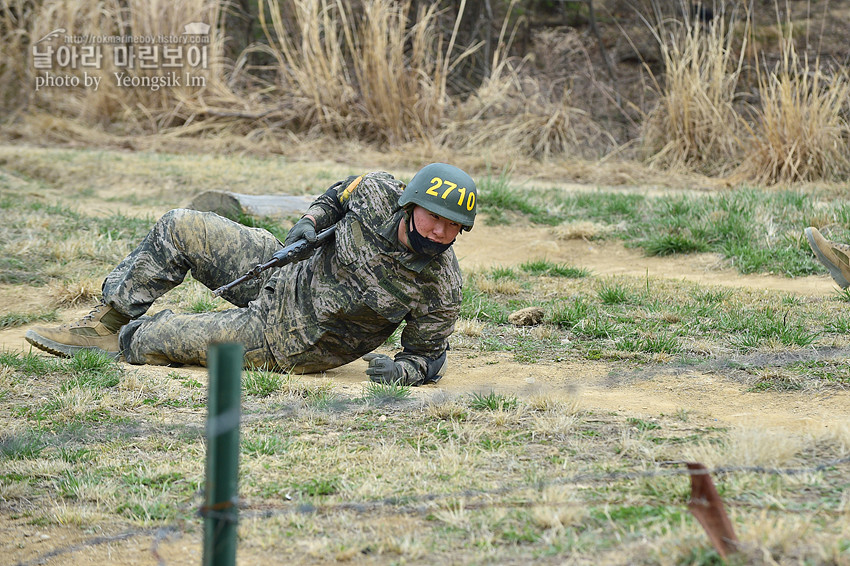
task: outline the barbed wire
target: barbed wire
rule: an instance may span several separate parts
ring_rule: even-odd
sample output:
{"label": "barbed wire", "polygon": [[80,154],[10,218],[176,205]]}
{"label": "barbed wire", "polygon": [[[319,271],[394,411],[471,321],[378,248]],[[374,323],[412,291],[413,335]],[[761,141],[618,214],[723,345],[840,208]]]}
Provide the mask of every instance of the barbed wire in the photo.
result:
{"label": "barbed wire", "polygon": [[[309,513],[341,511],[367,512],[384,508],[408,509],[412,504],[419,503],[425,504],[441,500],[458,500],[489,496],[497,496],[528,489],[542,490],[548,486],[606,482],[627,481],[665,477],[703,475],[715,475],[737,473],[752,473],[783,476],[789,476],[820,472],[829,468],[850,463],[850,456],[823,462],[815,466],[791,468],[772,468],[761,466],[727,466],[710,469],[695,470],[687,469],[649,470],[634,472],[612,472],[604,474],[579,474],[566,478],[535,482],[519,486],[510,486],[489,490],[467,490],[443,494],[425,494],[417,496],[402,496],[385,498],[369,502],[347,502],[335,504],[316,505],[305,503],[296,503],[286,507],[261,508],[249,505],[240,506],[240,516],[248,518],[255,516],[272,516],[276,514]],[[685,465],[685,461],[661,462],[662,466]]]}
{"label": "barbed wire", "polygon": [[[819,472],[836,467],[850,464],[850,456],[826,461],[808,467],[776,468],[761,466],[723,466],[710,469],[692,469],[682,468],[644,471],[575,474],[569,477],[485,490],[466,490],[442,494],[429,494],[386,497],[378,500],[319,504],[296,502],[286,506],[252,505],[237,505],[238,519],[259,519],[289,514],[329,514],[343,511],[359,513],[388,512],[399,514],[420,514],[434,512],[430,504],[440,501],[451,501],[468,510],[490,508],[587,507],[583,501],[530,501],[526,500],[506,501],[468,501],[472,499],[490,498],[531,489],[540,491],[550,486],[607,482],[629,481],[652,478],[703,475],[724,475],[746,473],[780,476],[792,476]],[[84,542],[52,550],[28,561],[19,562],[16,566],[36,566],[60,555],[78,552],[90,547],[149,535],[153,537],[151,553],[161,566],[166,563],[159,553],[159,545],[174,535],[185,531],[185,520],[165,525],[128,530],[114,535],[94,537]],[[725,499],[724,503],[738,508],[755,509],[785,513],[824,513],[839,517],[850,512],[821,507],[808,509],[782,508],[750,502]],[[190,501],[180,506],[178,514],[192,514],[198,518],[234,519],[233,510],[221,512],[197,504],[198,491]],[[669,461],[658,463],[664,467],[684,465],[686,461]],[[612,505],[618,502],[612,498],[603,502]]]}

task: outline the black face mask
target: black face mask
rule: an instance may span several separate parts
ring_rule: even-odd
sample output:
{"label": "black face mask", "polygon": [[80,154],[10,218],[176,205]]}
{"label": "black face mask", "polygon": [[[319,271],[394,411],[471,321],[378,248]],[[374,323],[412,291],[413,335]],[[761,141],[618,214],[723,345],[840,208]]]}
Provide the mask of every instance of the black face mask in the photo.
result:
{"label": "black face mask", "polygon": [[434,257],[446,251],[454,242],[454,240],[447,244],[438,243],[424,237],[415,229],[412,212],[409,217],[410,219],[408,233],[408,241],[411,247],[416,253]]}

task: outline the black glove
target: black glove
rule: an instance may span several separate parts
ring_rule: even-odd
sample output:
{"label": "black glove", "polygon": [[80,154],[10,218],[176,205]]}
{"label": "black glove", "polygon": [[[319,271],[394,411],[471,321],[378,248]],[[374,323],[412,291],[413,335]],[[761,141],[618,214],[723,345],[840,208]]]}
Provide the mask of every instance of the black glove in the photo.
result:
{"label": "black glove", "polygon": [[401,364],[394,361],[388,356],[382,354],[370,353],[363,356],[364,360],[369,362],[369,366],[366,370],[366,374],[375,382],[388,384],[400,382],[404,377],[404,370]]}
{"label": "black glove", "polygon": [[317,239],[315,223],[309,218],[303,217],[288,231],[283,245],[287,246],[303,238],[313,244]]}

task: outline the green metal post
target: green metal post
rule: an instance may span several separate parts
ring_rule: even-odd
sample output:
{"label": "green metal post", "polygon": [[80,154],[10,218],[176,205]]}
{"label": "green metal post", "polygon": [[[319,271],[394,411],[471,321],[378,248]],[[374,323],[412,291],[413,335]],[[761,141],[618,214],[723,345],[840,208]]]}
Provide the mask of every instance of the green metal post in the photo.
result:
{"label": "green metal post", "polygon": [[241,374],[243,355],[242,344],[225,343],[211,346],[208,352],[209,383],[208,400],[206,481],[204,550],[202,563],[206,566],[234,566],[236,557],[238,460],[239,452],[239,425],[241,409]]}

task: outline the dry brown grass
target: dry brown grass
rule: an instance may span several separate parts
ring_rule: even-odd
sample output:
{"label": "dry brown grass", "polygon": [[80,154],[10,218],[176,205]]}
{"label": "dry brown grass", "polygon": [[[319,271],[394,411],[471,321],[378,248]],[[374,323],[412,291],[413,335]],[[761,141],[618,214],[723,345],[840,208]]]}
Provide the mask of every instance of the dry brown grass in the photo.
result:
{"label": "dry brown grass", "polygon": [[613,227],[596,222],[586,221],[576,221],[555,226],[552,230],[554,237],[560,240],[571,240],[575,239],[590,240],[601,238],[613,231]]}
{"label": "dry brown grass", "polygon": [[[654,166],[721,176],[734,171],[731,181],[774,183],[843,178],[850,169],[848,154],[848,79],[845,71],[829,72],[792,52],[791,32],[804,24],[781,23],[751,42],[747,23],[720,13],[710,25],[654,23],[665,75],[654,81],[658,106],[648,111],[655,98],[624,102],[644,118],[638,139],[618,131],[616,141],[611,132],[624,115],[606,83],[596,79],[591,44],[575,30],[539,32],[524,57],[514,57],[511,38],[515,22],[505,18],[484,82],[466,81],[464,93],[449,88],[453,71],[480,46],[460,44],[460,17],[452,23],[431,4],[369,0],[355,4],[334,0],[265,0],[257,6],[266,41],[248,47],[232,61],[224,59],[225,20],[222,3],[212,0],[183,0],[172,2],[62,0],[45,4],[9,0],[0,13],[0,98],[14,124],[9,134],[44,141],[159,150],[164,147],[225,152],[245,151],[271,153],[328,152],[317,140],[325,137],[368,145],[370,150],[403,147],[397,160],[462,159],[472,168],[482,169],[494,161],[521,162],[534,171],[544,163],[557,163],[570,178],[614,184],[637,184],[643,172],[600,173],[599,156],[618,159],[631,157],[633,142],[640,141]],[[189,21],[206,21],[214,28],[208,69],[194,73],[204,77],[205,87],[129,88],[116,86],[110,48],[105,48],[99,89],[21,88],[34,82],[30,43],[59,27],[78,34],[178,34]],[[740,100],[744,54],[754,54],[759,99],[748,109]],[[768,39],[781,42],[778,68],[766,68],[760,49]],[[340,158],[361,155],[362,149],[352,148]],[[162,68],[136,73],[162,75]],[[467,3],[456,6],[462,15]]]}
{"label": "dry brown grass", "polygon": [[31,90],[19,88],[27,81],[29,69],[26,58],[21,56],[29,47],[29,39],[27,33],[27,21],[31,18],[34,7],[24,0],[9,0],[4,2],[0,14],[0,106],[11,109],[27,101]]}
{"label": "dry brown grass", "polygon": [[697,22],[686,26],[683,30],[660,24],[656,31],[665,70],[663,83],[652,77],[659,96],[658,106],[647,115],[642,124],[642,139],[651,163],[666,167],[688,167],[714,174],[721,173],[736,163],[737,153],[740,149],[744,124],[734,105],[743,63],[734,44],[735,35],[722,17],[705,26]]}
{"label": "dry brown grass", "polygon": [[[63,0],[45,4],[29,12],[27,17],[20,19],[15,32],[30,39],[16,44],[14,58],[21,61],[13,76],[29,85],[33,85],[36,71],[32,65],[29,41],[36,41],[55,29],[65,29],[67,34],[100,36],[131,35],[180,35],[185,24],[194,21],[205,21],[216,27],[219,22],[221,3],[213,0],[181,0],[169,3],[134,0],[125,3],[112,0],[97,3],[84,0]],[[113,73],[126,70],[113,65],[113,45],[103,45],[101,64],[98,73],[103,77],[98,88],[43,88],[32,94],[32,102],[35,108],[48,109],[52,115],[70,117],[87,124],[95,123],[125,133],[142,133],[156,131],[185,119],[185,114],[181,114],[182,102],[189,96],[197,96],[196,88],[185,85],[156,89],[119,86],[113,78]],[[207,69],[193,69],[193,74],[204,78],[212,89],[212,78],[223,76],[221,53],[223,34],[214,34],[209,48]],[[134,69],[131,74],[150,76],[166,76],[167,69]],[[63,68],[54,72],[81,76],[84,71]]]}
{"label": "dry brown grass", "polygon": [[756,426],[742,426],[731,430],[727,443],[720,446],[705,444],[698,444],[688,447],[684,453],[687,460],[701,462],[710,467],[717,467],[731,464],[746,466],[786,467],[793,465],[804,449],[815,444],[815,440],[811,435],[795,433],[785,430],[767,428]]}
{"label": "dry brown grass", "polygon": [[[262,96],[242,96],[241,91],[233,91],[233,97],[243,100],[242,107],[250,107],[254,115],[296,132],[318,131],[340,137],[370,141],[399,143],[432,135],[443,124],[448,101],[446,78],[451,68],[472,51],[468,49],[454,49],[455,37],[445,38],[438,28],[436,4],[412,14],[411,1],[397,3],[384,0],[368,0],[362,4],[362,14],[349,4],[336,0],[297,0],[290,5],[291,21],[284,21],[282,5],[276,0],[261,3],[260,21],[268,43],[249,48],[237,64],[233,76],[253,87],[262,87]],[[263,86],[245,63],[253,51],[271,57],[275,79]],[[228,115],[222,110],[201,111],[209,114]]]}
{"label": "dry brown grass", "polygon": [[88,303],[100,295],[101,286],[102,280],[97,278],[87,278],[80,281],[58,281],[54,280],[49,283],[47,292],[57,306],[61,306],[74,307]]}
{"label": "dry brown grass", "polygon": [[[721,14],[708,25],[688,24],[681,30],[660,22],[655,31],[660,47],[665,71],[663,83],[654,79],[660,104],[642,122],[643,141],[651,163],[669,168],[686,167],[713,175],[729,175],[730,181],[770,184],[840,179],[850,171],[850,126],[847,119],[850,90],[846,68],[828,73],[817,59],[813,62],[796,54],[794,28],[811,25],[791,21],[791,10],[785,5],[785,22],[779,21],[780,8],[778,0],[774,4],[777,14],[776,37],[779,62],[773,69],[767,66],[763,42],[760,47],[748,48],[748,42],[754,35],[749,16],[742,23]],[[741,82],[745,67],[744,56],[750,53],[755,59],[750,66],[756,71],[758,97],[753,105],[744,105],[739,99],[746,88]]]}
{"label": "dry brown grass", "polygon": [[[601,147],[617,144],[574,100],[573,85],[562,76],[547,77],[538,73],[537,63],[546,67],[545,61],[535,61],[532,55],[522,58],[508,56],[512,42],[507,36],[507,20],[502,28],[492,63],[492,72],[465,102],[458,104],[439,139],[442,144],[467,150],[490,151],[542,158],[565,155],[598,155]],[[561,61],[579,61],[585,69],[590,69],[587,82],[594,83],[589,54],[575,32],[558,35],[543,32],[536,40],[544,46],[541,51],[557,52]]]}
{"label": "dry brown grass", "polygon": [[480,337],[486,324],[475,319],[460,318],[457,322],[455,328],[456,331],[466,336],[473,337]]}
{"label": "dry brown grass", "polygon": [[793,26],[787,25],[788,35],[781,39],[781,60],[776,69],[760,73],[758,83],[761,105],[757,108],[754,126],[748,128],[750,133],[745,160],[737,174],[746,179],[768,184],[811,181],[820,179],[835,180],[845,177],[850,170],[850,124],[847,119],[850,84],[846,71],[831,76],[826,73],[818,60],[810,62],[807,57],[798,57],[791,33]]}
{"label": "dry brown grass", "polygon": [[478,288],[484,293],[489,294],[496,294],[515,295],[519,294],[521,287],[518,281],[510,279],[497,279],[479,278],[477,281]]}

